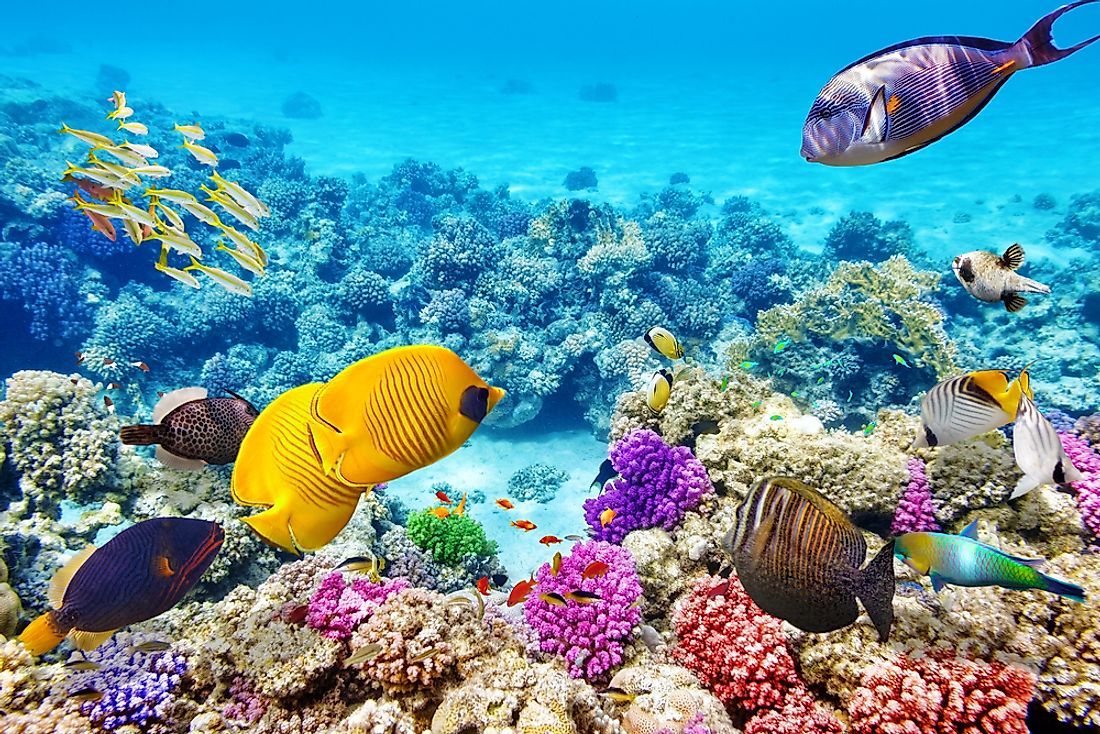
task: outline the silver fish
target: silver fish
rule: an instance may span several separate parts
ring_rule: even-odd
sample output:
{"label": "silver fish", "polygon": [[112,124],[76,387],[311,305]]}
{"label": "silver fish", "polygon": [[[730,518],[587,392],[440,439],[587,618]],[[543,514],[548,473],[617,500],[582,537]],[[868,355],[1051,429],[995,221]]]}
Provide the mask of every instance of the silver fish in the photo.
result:
{"label": "silver fish", "polygon": [[1022,292],[1048,294],[1052,291],[1049,286],[1019,275],[1016,271],[1024,262],[1025,254],[1020,244],[1012,244],[1001,256],[989,251],[972,251],[953,258],[952,268],[957,278],[967,292],[975,298],[986,303],[1002,302],[1009,312],[1019,311],[1028,301],[1018,294]]}
{"label": "silver fish", "polygon": [[1026,394],[1021,396],[1013,433],[1013,449],[1018,466],[1024,474],[1011,494],[1010,499],[1021,496],[1043,484],[1061,485],[1082,480],[1084,476],[1071,462],[1053,425],[1039,411],[1032,400]]}
{"label": "silver fish", "polygon": [[1098,0],[1080,0],[1056,10],[1042,18],[1015,44],[983,38],[952,36],[925,37],[899,43],[869,55],[837,73],[817,96],[804,123],[801,154],[807,161],[836,166],[867,165],[901,157],[927,146],[959,128],[976,116],[1015,72],[1058,61],[1100,39],[1099,35],[1064,50],[1054,46],[1051,31],[1054,22],[1066,12]]}

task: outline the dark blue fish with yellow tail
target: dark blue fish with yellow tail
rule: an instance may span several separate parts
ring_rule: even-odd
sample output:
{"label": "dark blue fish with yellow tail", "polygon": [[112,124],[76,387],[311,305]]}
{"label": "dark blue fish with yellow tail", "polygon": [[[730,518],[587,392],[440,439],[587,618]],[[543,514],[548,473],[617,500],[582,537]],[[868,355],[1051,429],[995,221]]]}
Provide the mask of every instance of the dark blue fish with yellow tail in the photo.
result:
{"label": "dark blue fish with yellow tail", "polygon": [[970,524],[958,535],[930,532],[905,533],[895,540],[894,551],[896,557],[918,573],[930,576],[934,590],[938,592],[947,585],[972,587],[995,586],[1016,590],[1037,589],[1056,594],[1077,602],[1083,602],[1085,597],[1082,587],[1044,574],[1036,569],[1043,564],[1043,559],[1027,559],[1012,556],[978,540],[976,520]]}
{"label": "dark blue fish with yellow tail", "polygon": [[1082,0],[1062,7],[1043,17],[1016,43],[964,36],[933,36],[906,41],[871,54],[837,73],[819,93],[804,124],[801,154],[807,161],[836,166],[868,165],[904,156],[928,145],[953,132],[975,117],[1013,74],[1021,70],[1058,61],[1100,39],[1099,35],[1065,49],[1054,47],[1051,33],[1054,22],[1068,11],[1098,0]]}
{"label": "dark blue fish with yellow tail", "polygon": [[156,617],[174,606],[198,581],[215,558],[224,540],[224,532],[217,523],[191,518],[164,517],[145,520],[126,529],[98,549],[91,545],[75,556],[54,575],[48,591],[48,598],[53,609],[32,621],[18,638],[32,655],[40,655],[52,649],[67,637],[81,650],[91,650],[106,641],[120,628]]}

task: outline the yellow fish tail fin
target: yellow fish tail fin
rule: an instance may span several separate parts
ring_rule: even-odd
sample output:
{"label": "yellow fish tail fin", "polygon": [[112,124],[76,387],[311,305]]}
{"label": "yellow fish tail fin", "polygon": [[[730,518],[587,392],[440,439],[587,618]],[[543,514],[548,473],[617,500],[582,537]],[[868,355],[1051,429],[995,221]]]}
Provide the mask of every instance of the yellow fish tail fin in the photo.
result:
{"label": "yellow fish tail fin", "polygon": [[53,612],[48,612],[34,619],[24,630],[19,637],[19,639],[31,655],[38,656],[56,647],[65,637],[65,632],[59,630],[53,620]]}

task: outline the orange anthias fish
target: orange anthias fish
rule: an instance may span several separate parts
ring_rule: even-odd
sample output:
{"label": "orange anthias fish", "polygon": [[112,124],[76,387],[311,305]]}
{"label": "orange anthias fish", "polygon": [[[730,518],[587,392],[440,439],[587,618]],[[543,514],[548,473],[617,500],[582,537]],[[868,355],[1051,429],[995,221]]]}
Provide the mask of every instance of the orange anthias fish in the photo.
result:
{"label": "orange anthias fish", "polygon": [[441,506],[432,509],[431,511],[436,517],[440,519],[445,519],[452,513],[447,507]]}
{"label": "orange anthias fish", "polygon": [[87,179],[76,178],[68,174],[62,179],[65,182],[72,183],[91,197],[101,201],[110,201],[113,197],[113,190],[104,186],[99,185]]}
{"label": "orange anthias fish", "polygon": [[454,512],[458,515],[463,515],[464,513],[468,493],[464,492],[463,496],[456,508]]}
{"label": "orange anthias fish", "polygon": [[526,520],[519,520],[517,521],[512,521],[510,524],[513,526],[525,531],[525,532],[529,532],[537,528],[537,525],[530,521]]}
{"label": "orange anthias fish", "polygon": [[507,602],[508,607],[514,606],[527,600],[528,597],[537,582],[533,579],[529,579],[517,583],[513,588],[509,595]]}
{"label": "orange anthias fish", "polygon": [[582,578],[588,579],[600,577],[606,574],[609,570],[609,566],[607,563],[600,561],[593,561],[585,567],[582,573]]}
{"label": "orange anthias fish", "polygon": [[449,505],[453,503],[453,502],[444,491],[440,490],[435,493],[435,495],[443,504]]}
{"label": "orange anthias fish", "polygon": [[542,537],[538,542],[542,544],[548,546],[554,544],[560,543],[563,541],[561,539],[553,535],[547,535]]}
{"label": "orange anthias fish", "polygon": [[490,586],[488,576],[484,576],[477,580],[476,585],[477,590],[483,595],[488,596],[490,592]]}
{"label": "orange anthias fish", "polygon": [[610,508],[606,508],[599,516],[601,527],[605,527],[612,522],[612,521],[616,516],[616,511]]}
{"label": "orange anthias fish", "polygon": [[496,504],[500,507],[505,510],[509,510],[514,509],[514,506],[508,499],[502,498],[497,500],[496,499]]}

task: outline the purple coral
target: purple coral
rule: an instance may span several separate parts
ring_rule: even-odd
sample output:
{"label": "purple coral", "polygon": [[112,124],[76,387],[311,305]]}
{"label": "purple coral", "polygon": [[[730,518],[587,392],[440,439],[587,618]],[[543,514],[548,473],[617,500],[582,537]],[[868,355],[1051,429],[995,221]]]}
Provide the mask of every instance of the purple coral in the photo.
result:
{"label": "purple coral", "polygon": [[349,586],[341,572],[335,572],[325,577],[310,599],[306,620],[308,626],[333,639],[342,640],[348,639],[359,624],[368,617],[388,598],[409,586],[408,582],[402,578],[387,579],[380,583],[375,583],[365,578],[357,578]]}
{"label": "purple coral", "polygon": [[[646,429],[638,429],[626,435],[612,446],[609,455],[613,468],[620,476],[612,481],[604,493],[584,502],[585,519],[594,532],[595,539],[619,544],[631,530],[658,527],[671,530],[680,522],[687,511],[696,507],[703,497],[714,492],[705,468],[687,447],[669,447],[656,432]],[[605,526],[601,522],[601,514],[608,509],[614,510],[615,518]]]}
{"label": "purple coral", "polygon": [[925,462],[915,457],[908,460],[909,481],[897,507],[890,531],[895,535],[911,532],[939,531],[941,529],[935,518],[935,508],[929,483],[925,469]]}
{"label": "purple coral", "polygon": [[1078,508],[1084,525],[1094,537],[1100,538],[1100,456],[1084,438],[1073,433],[1059,432],[1060,439],[1068,457],[1075,467],[1083,474],[1085,478],[1071,485],[1076,492]]}
{"label": "purple coral", "polygon": [[[570,555],[564,558],[556,576],[546,563],[537,571],[535,591],[524,604],[525,619],[538,636],[540,650],[565,657],[570,676],[591,681],[604,679],[609,671],[623,661],[623,644],[631,638],[632,628],[641,621],[641,610],[634,604],[643,594],[632,555],[624,548],[600,541],[589,541],[574,545]],[[545,602],[545,594],[556,594],[566,600],[566,594],[579,590],[595,593],[599,598],[590,603],[580,603],[567,599],[565,608]],[[584,578],[584,571],[596,561],[607,564],[607,573],[593,578]]]}
{"label": "purple coral", "polygon": [[266,710],[266,704],[263,699],[252,687],[248,680],[242,676],[236,676],[231,683],[229,691],[232,702],[223,707],[223,716],[228,720],[248,724],[255,724],[262,717]]}

